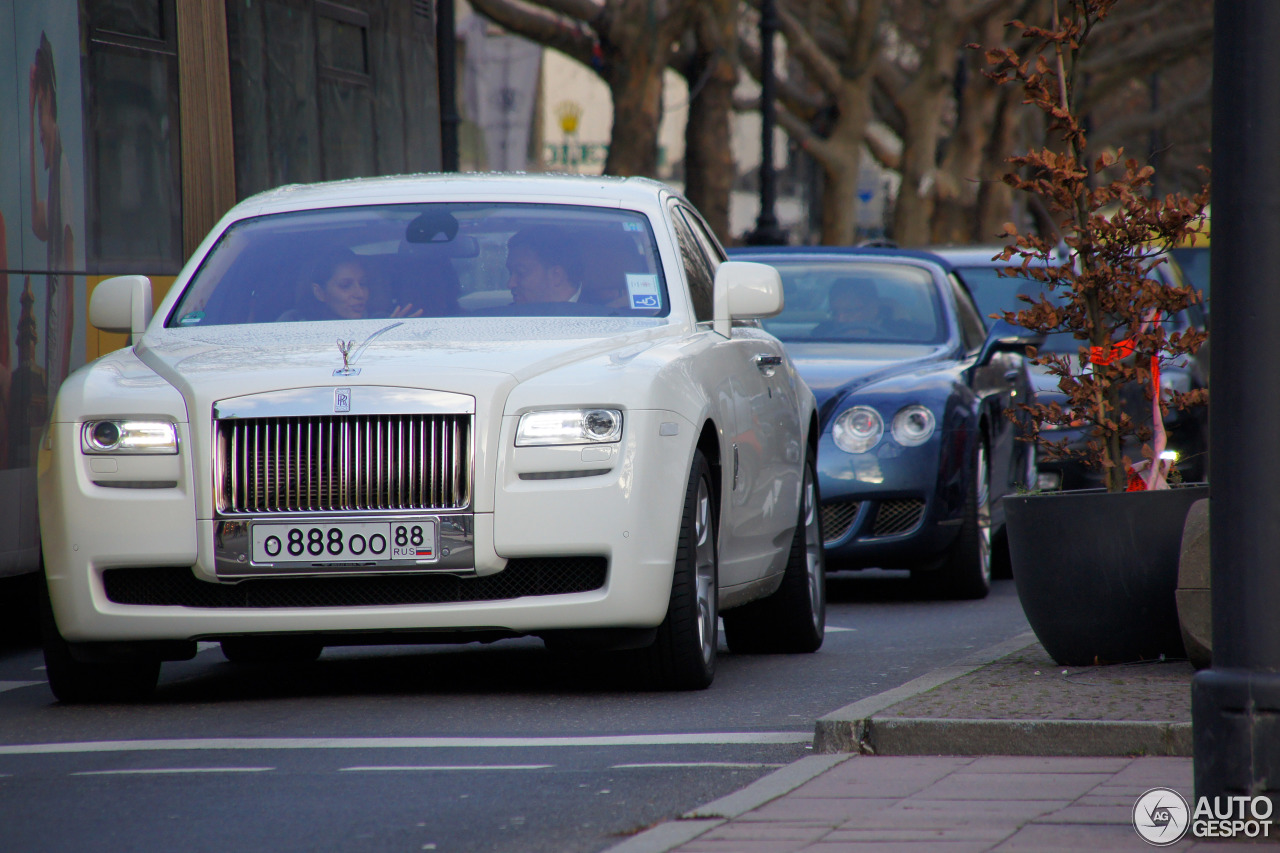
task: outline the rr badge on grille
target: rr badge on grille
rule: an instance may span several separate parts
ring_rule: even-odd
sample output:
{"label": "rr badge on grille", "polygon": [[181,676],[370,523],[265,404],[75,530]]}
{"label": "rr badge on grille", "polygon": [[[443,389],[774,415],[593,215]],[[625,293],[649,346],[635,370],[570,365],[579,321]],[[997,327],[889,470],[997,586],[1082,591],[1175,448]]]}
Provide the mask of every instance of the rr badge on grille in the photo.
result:
{"label": "rr badge on grille", "polygon": [[349,413],[351,410],[351,388],[336,388],[334,392],[334,413]]}

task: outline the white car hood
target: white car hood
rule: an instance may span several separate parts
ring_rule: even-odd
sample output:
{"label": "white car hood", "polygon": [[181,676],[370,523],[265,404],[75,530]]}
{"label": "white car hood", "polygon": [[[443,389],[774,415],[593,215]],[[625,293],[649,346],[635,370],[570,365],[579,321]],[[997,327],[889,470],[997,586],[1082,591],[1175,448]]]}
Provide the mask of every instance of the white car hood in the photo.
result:
{"label": "white car hood", "polygon": [[[561,366],[668,336],[676,331],[662,321],[608,318],[487,318],[468,319],[267,324],[154,330],[146,333],[136,350],[140,358],[200,409],[221,399],[287,388],[362,385],[404,386],[474,394],[517,383]],[[344,367],[339,341],[354,342],[348,360],[353,372],[334,374]]]}

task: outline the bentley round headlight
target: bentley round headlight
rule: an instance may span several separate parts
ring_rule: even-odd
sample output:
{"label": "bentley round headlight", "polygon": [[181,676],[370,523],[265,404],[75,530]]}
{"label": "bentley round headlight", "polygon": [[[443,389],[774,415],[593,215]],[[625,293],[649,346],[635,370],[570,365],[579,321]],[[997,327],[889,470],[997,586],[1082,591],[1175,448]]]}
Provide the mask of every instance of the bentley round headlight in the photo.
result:
{"label": "bentley round headlight", "polygon": [[936,422],[933,413],[926,407],[918,404],[905,407],[895,415],[891,429],[892,436],[901,445],[910,447],[922,444],[930,438],[934,431]]}
{"label": "bentley round headlight", "polygon": [[884,425],[881,416],[875,409],[864,406],[858,406],[849,409],[839,415],[832,424],[833,439],[838,448],[849,453],[863,453],[873,448],[879,441],[883,433]]}

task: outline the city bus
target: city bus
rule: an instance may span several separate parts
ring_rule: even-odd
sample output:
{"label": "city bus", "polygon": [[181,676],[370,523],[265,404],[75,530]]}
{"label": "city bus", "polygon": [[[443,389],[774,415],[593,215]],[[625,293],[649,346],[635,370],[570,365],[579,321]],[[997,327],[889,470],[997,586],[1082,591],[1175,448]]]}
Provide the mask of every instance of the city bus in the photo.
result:
{"label": "city bus", "polygon": [[352,177],[440,170],[441,156],[435,32],[431,0],[19,0],[0,0],[0,346],[0,578],[31,574],[41,566],[36,490],[37,453],[59,384],[75,368],[128,342],[87,324],[88,300],[97,283],[116,274],[148,275],[158,303],[189,256],[220,216],[240,199],[277,185]]}

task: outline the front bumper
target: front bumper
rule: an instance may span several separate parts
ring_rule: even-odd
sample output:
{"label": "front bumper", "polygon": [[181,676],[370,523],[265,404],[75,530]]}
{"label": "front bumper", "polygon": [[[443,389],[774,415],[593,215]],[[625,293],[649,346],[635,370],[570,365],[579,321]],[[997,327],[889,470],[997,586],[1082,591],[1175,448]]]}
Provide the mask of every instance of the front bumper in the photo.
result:
{"label": "front bumper", "polygon": [[951,546],[960,529],[963,507],[963,482],[957,460],[963,458],[963,435],[941,434],[920,447],[908,448],[885,442],[866,454],[849,454],[838,449],[828,434],[822,437],[819,450],[819,474],[822,503],[824,546],[830,569],[847,569],[873,567],[908,568],[937,557]]}
{"label": "front bumper", "polygon": [[[471,566],[452,571],[350,578],[264,578],[243,582],[259,590],[292,583],[330,590],[299,605],[290,598],[226,599],[228,584],[218,582],[214,519],[198,518],[190,461],[177,465],[155,488],[121,488],[99,484],[78,451],[75,423],[52,423],[49,444],[58,450],[42,453],[40,480],[41,521],[50,598],[61,634],[72,642],[185,640],[249,634],[460,631],[482,629],[522,633],[581,628],[652,628],[665,617],[694,429],[684,421],[677,436],[661,435],[659,425],[679,417],[669,411],[630,411],[626,434],[609,459],[584,459],[580,449],[548,448],[513,448],[514,418],[504,418],[495,483],[476,485],[493,490],[493,512],[469,513],[475,557]],[[346,580],[382,588],[431,584],[497,583],[509,561],[555,558],[589,559],[607,567],[603,583],[592,589],[544,594],[515,585],[512,598],[494,597],[493,591],[442,598],[438,593],[365,597],[363,604],[331,593]],[[121,602],[138,600],[119,593],[118,581],[141,579],[106,573],[128,570],[179,573],[161,581],[214,594],[214,605]],[[180,446],[189,446],[190,430],[179,423]],[[573,476],[543,477],[548,472],[573,472]]]}

